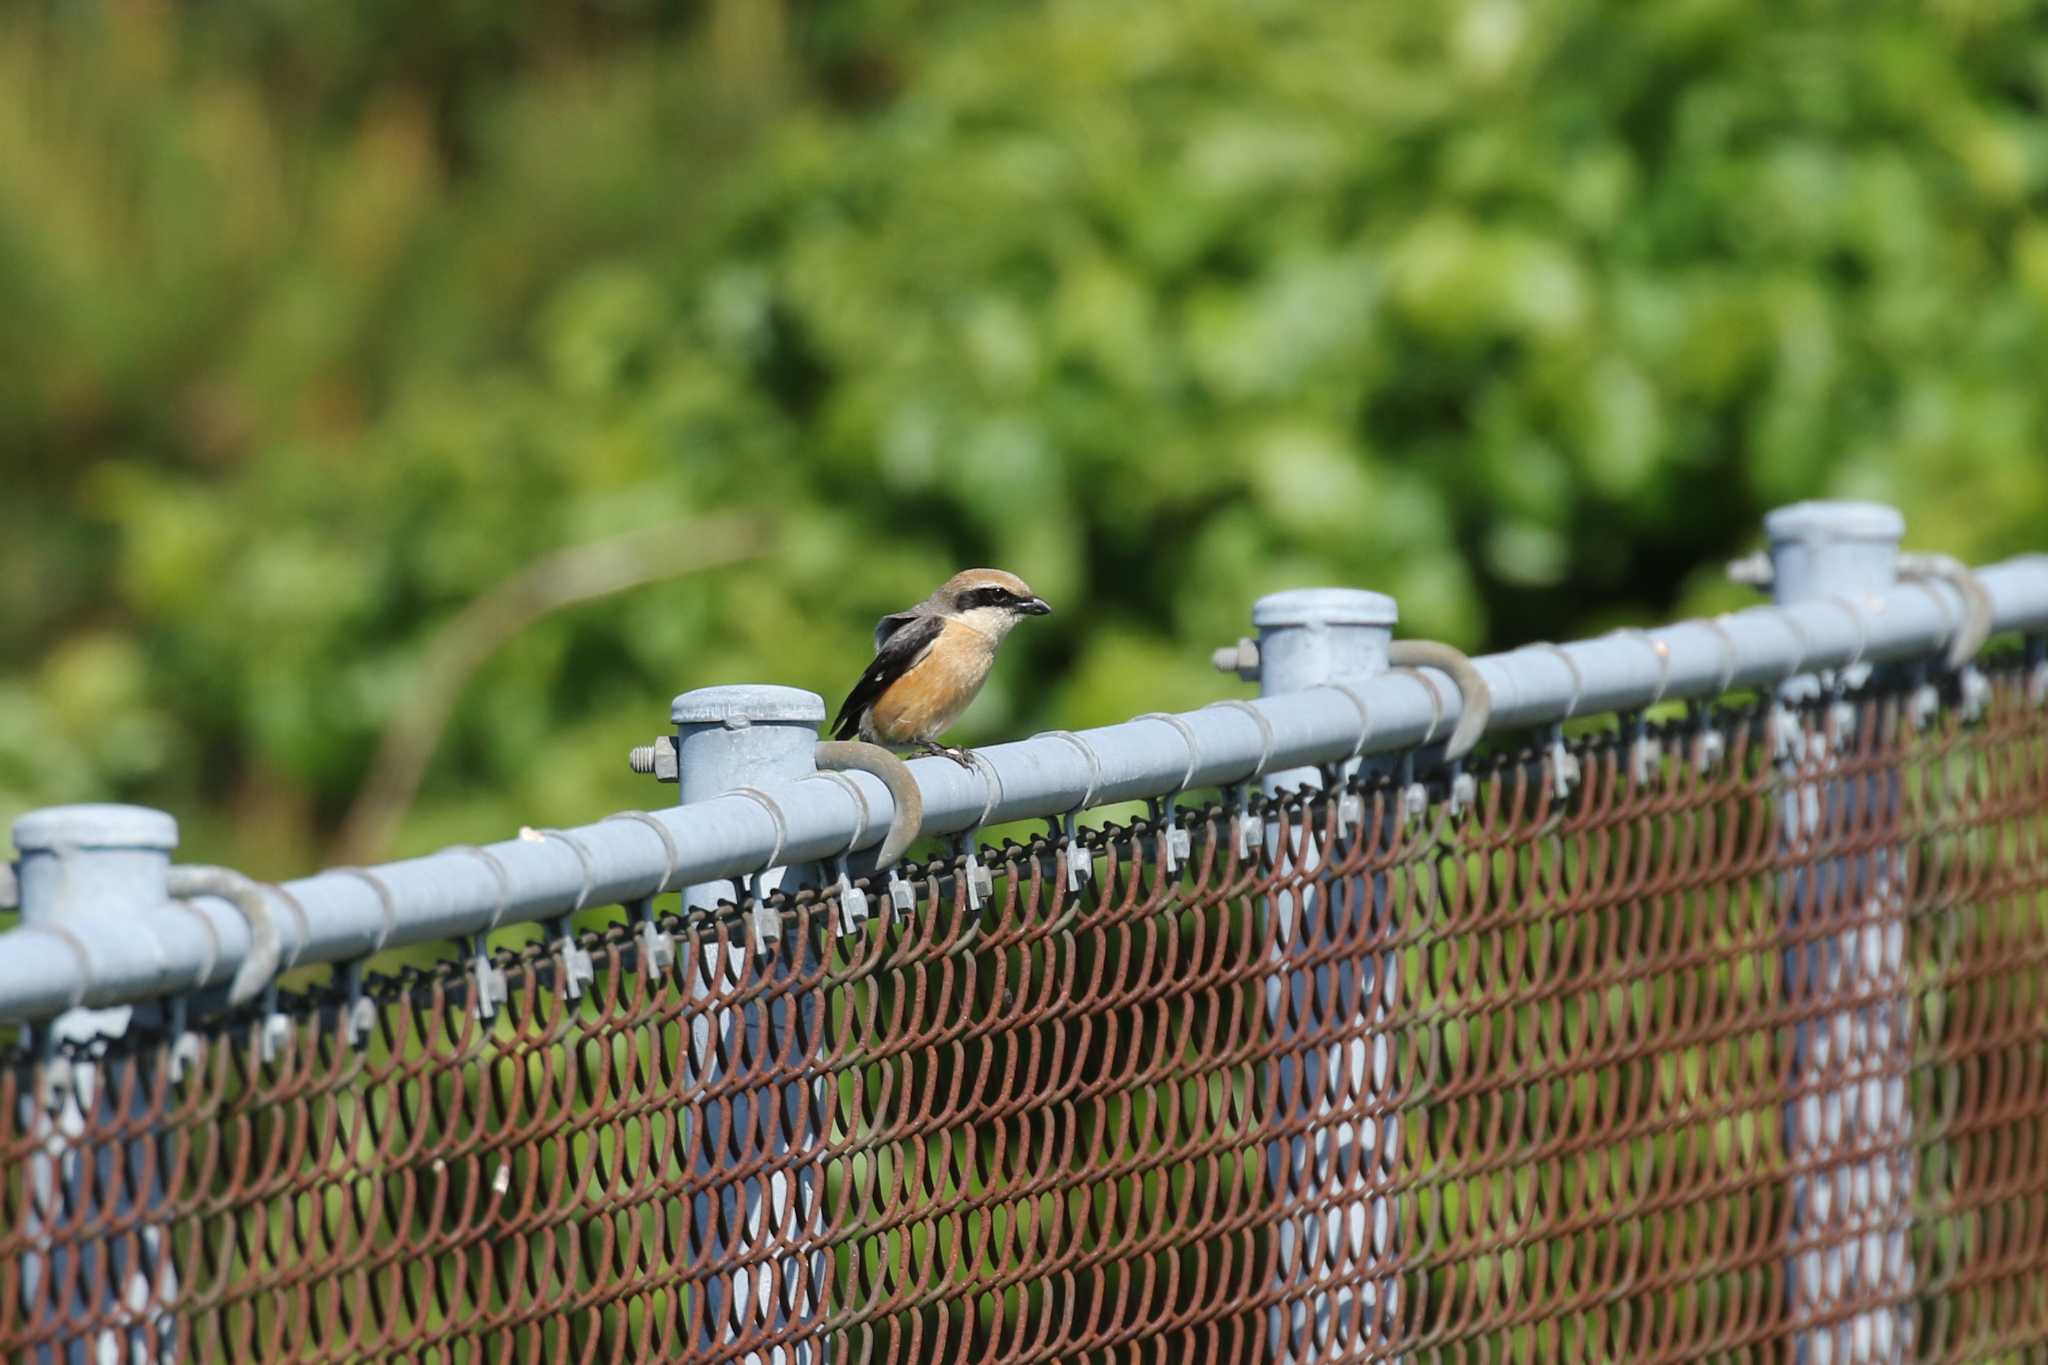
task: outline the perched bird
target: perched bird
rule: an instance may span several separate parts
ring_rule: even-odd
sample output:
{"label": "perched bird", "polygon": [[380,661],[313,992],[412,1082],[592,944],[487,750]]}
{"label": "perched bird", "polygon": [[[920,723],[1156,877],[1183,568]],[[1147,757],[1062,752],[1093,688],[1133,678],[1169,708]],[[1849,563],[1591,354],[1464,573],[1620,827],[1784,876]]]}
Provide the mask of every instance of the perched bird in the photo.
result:
{"label": "perched bird", "polygon": [[968,766],[964,751],[935,742],[974,699],[988,675],[998,646],[1022,617],[1050,615],[1052,608],[1020,579],[1006,572],[986,568],[965,570],[948,580],[920,605],[881,618],[875,632],[877,654],[839,710],[832,729],[836,740],[852,739],[942,754]]}

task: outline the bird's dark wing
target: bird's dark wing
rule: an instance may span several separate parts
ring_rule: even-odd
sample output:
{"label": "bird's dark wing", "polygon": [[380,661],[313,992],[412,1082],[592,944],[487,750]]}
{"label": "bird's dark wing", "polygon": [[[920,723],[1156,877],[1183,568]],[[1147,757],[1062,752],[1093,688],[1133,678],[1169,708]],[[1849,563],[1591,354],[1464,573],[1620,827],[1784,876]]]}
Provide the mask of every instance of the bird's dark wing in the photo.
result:
{"label": "bird's dark wing", "polygon": [[878,620],[874,634],[874,641],[877,651],[882,650],[890,638],[907,625],[925,618],[927,614],[913,611],[888,614]]}
{"label": "bird's dark wing", "polygon": [[847,696],[834,722],[833,738],[845,740],[857,737],[861,717],[891,685],[924,658],[944,628],[944,618],[928,615],[913,617],[888,635],[858,683]]}

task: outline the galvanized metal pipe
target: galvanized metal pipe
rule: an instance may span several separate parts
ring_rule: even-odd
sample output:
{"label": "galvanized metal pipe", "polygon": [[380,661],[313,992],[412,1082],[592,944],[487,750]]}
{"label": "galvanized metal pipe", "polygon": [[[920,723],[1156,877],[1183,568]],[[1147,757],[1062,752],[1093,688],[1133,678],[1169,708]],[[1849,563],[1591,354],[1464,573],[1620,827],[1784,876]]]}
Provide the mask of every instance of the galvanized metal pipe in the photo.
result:
{"label": "galvanized metal pipe", "polygon": [[[1394,1201],[1370,1187],[1393,1162],[1398,1130],[1375,1117],[1333,1112],[1332,1096],[1385,1092],[1393,1055],[1362,1030],[1333,1043],[1306,1022],[1317,1018],[1317,1001],[1357,1000],[1377,1034],[1393,991],[1394,955],[1329,959],[1331,925],[1372,922],[1384,891],[1385,876],[1297,882],[1274,890],[1262,903],[1268,945],[1265,1037],[1278,1051],[1260,1095],[1270,1098],[1282,1134],[1264,1152],[1264,1172],[1273,1208],[1290,1208],[1288,1193],[1318,1186],[1322,1173],[1346,1172],[1311,1212],[1298,1210],[1272,1225],[1271,1304],[1264,1317],[1267,1354],[1276,1361],[1305,1358],[1318,1334],[1334,1321],[1388,1322],[1398,1312],[1395,1277],[1374,1275],[1334,1293],[1304,1299],[1291,1293],[1335,1247],[1349,1247],[1362,1265],[1393,1264]],[[1269,595],[1254,605],[1256,675],[1262,698],[1282,700],[1339,680],[1358,686],[1387,673],[1398,604],[1380,593],[1319,589]],[[1324,855],[1316,836],[1298,824],[1288,836],[1271,820],[1265,838],[1275,866],[1316,867]],[[1320,769],[1273,772],[1263,780],[1267,792],[1324,784]]]}
{"label": "galvanized metal pipe", "polygon": [[[1840,757],[1855,737],[1834,728],[1848,719],[1822,711],[1783,716],[1798,737],[1778,758],[1782,912],[1787,931],[1782,988],[1796,1009],[1822,1008],[1795,1023],[1783,1142],[1795,1173],[1789,1183],[1793,1251],[1785,1267],[1789,1314],[1809,1327],[1795,1338],[1797,1359],[1853,1362],[1907,1359],[1913,1351],[1915,1267],[1907,1245],[1914,1193],[1912,1114],[1906,1079],[1912,994],[1906,964],[1905,849],[1888,845],[1817,857],[1814,850],[1841,842],[1858,817],[1888,827],[1899,820],[1901,774],[1897,770],[1845,771]],[[1883,590],[1897,582],[1904,519],[1892,508],[1869,504],[1827,503],[1782,508],[1767,518],[1774,599],[1781,605]],[[1788,699],[1820,696],[1824,681],[1809,673],[1780,688]],[[1879,1304],[1844,1317],[1839,1305],[1857,1300]]]}
{"label": "galvanized metal pipe", "polygon": [[[793,989],[812,964],[799,959],[815,946],[800,942],[762,968],[777,986],[742,1002],[688,1014],[694,1043],[685,1055],[689,1089],[706,1097],[685,1111],[683,1122],[696,1131],[686,1143],[704,1187],[692,1200],[697,1225],[705,1230],[714,1259],[728,1244],[759,1244],[769,1218],[788,1216],[790,1235],[823,1236],[822,1167],[788,1159],[823,1143],[817,1126],[828,1111],[823,1074],[809,1069],[772,1087],[733,1083],[726,1070],[753,1044],[776,1056],[793,1055],[797,1039],[821,1042],[819,993]],[[816,731],[827,715],[822,697],[801,689],[761,684],[702,688],[676,698],[671,712],[678,731],[678,796],[683,805],[799,779],[815,772]],[[762,1321],[786,1327],[789,1310],[770,1296],[766,1266],[706,1283],[697,1344],[708,1352],[735,1339],[742,1322]],[[722,1182],[705,1133],[755,1133],[772,1168],[759,1177]],[[747,889],[728,882],[691,885],[682,892],[685,907],[704,909],[745,894],[766,894],[799,869],[780,863]],[[705,957],[704,972],[687,974],[692,983],[736,979],[745,973],[748,944],[718,941],[694,946]],[[823,1257],[784,1257],[774,1267],[781,1284],[805,1284],[822,1294]],[[790,1365],[815,1365],[817,1352],[805,1344],[789,1354]],[[779,916],[767,922],[779,932]]]}
{"label": "galvanized metal pipe", "polygon": [[[278,887],[284,966],[348,960],[402,944],[459,938],[500,924],[558,917],[578,904],[598,905],[838,855],[856,838],[867,848],[883,838],[893,805],[882,783],[864,774],[832,773],[654,812],[633,812],[554,834],[532,832],[479,849],[457,849],[366,869],[332,869]],[[1459,714],[1458,691],[1444,675],[1403,671],[1299,692],[980,749],[973,770],[940,758],[915,761],[930,833],[952,833],[987,823],[1064,813],[1087,799],[1102,805],[1405,748],[1447,737]],[[1530,646],[1476,660],[1492,694],[1494,732],[1778,682],[1803,672],[1929,655],[1969,625],[1969,602],[1949,583],[1916,580],[1884,591],[1850,593],[1558,646]],[[200,900],[187,912],[153,916],[121,953],[84,956],[62,938],[27,927],[0,937],[0,1018],[39,1018],[76,1006],[127,1002],[227,981],[250,947],[244,917],[223,901]],[[2032,554],[1978,572],[2000,630],[2048,630],[2048,556]]]}

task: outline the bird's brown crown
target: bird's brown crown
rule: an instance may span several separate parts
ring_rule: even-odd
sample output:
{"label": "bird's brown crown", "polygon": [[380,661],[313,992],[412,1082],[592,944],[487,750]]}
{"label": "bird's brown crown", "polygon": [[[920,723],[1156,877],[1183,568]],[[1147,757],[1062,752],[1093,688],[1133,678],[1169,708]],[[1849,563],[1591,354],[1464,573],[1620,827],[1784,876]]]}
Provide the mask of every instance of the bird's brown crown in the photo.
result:
{"label": "bird's brown crown", "polygon": [[1002,570],[989,568],[976,568],[961,571],[945,582],[933,596],[941,601],[948,603],[957,602],[963,595],[978,589],[999,588],[1026,600],[1037,596],[1021,578]]}

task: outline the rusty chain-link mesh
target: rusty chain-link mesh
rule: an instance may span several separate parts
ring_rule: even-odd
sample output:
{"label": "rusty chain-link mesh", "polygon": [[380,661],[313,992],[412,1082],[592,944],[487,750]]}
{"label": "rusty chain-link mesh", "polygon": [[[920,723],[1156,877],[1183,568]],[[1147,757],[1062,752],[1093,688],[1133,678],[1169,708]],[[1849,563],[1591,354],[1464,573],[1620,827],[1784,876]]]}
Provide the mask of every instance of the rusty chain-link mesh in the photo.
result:
{"label": "rusty chain-link mesh", "polygon": [[757,954],[750,915],[675,933],[675,966],[650,971],[629,926],[587,939],[597,975],[579,1000],[564,1000],[546,947],[505,955],[511,999],[480,1023],[459,966],[371,984],[377,1024],[356,1048],[335,999],[287,1002],[292,1029],[269,1049],[248,1021],[216,1028],[180,1078],[158,1034],[0,1072],[0,1354],[12,1362],[110,1343],[128,1360],[1156,1361],[1339,1360],[2041,1359],[2048,1333],[2048,721],[2019,668],[1996,667],[1987,714],[1914,728],[1903,685],[1782,716],[1760,706],[1576,742],[1573,785],[1547,743],[1486,766],[1462,815],[1437,791],[1414,813],[1394,779],[1308,796],[1179,812],[1185,844],[1150,820],[1088,832],[1085,878],[1057,838],[986,852],[987,884],[958,859],[923,868],[918,906],[839,936],[834,901],[807,891],[781,904],[781,940]]}

